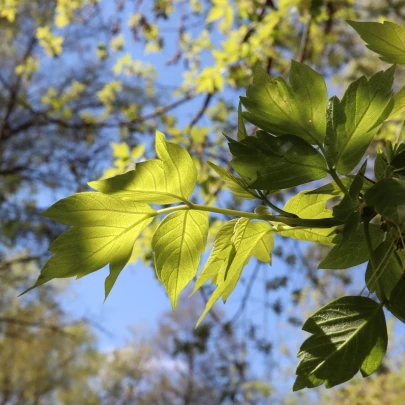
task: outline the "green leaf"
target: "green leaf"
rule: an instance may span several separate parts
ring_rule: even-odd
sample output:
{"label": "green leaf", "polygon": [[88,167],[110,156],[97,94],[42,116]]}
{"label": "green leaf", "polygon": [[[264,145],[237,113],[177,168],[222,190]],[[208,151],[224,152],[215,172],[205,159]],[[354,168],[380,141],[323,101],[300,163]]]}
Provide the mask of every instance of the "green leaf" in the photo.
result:
{"label": "green leaf", "polygon": [[374,207],[379,214],[386,219],[401,227],[405,224],[405,180],[392,178],[388,179],[383,179],[379,181],[365,193],[364,198],[367,205]]}
{"label": "green leaf", "polygon": [[[344,194],[343,192],[337,184],[336,182],[331,182],[314,190],[308,191],[305,193],[309,195],[314,194],[323,194],[333,196],[343,196]],[[345,177],[340,179],[343,184],[346,188],[349,188],[353,180],[353,179],[349,177]]]}
{"label": "green leaf", "polygon": [[359,196],[363,188],[364,176],[366,169],[367,163],[367,159],[361,167],[351,184],[347,195],[345,195],[341,202],[333,208],[333,216],[345,222],[352,212],[358,211],[360,207],[360,203]]}
{"label": "green leaf", "polygon": [[239,220],[237,219],[233,219],[222,226],[218,232],[215,239],[213,248],[207,262],[201,271],[197,279],[193,293],[199,289],[206,282],[217,274],[224,263],[228,260],[232,244],[232,239],[236,225]]}
{"label": "green leaf", "polygon": [[201,254],[205,249],[208,233],[208,216],[206,212],[187,210],[172,213],[165,217],[159,225],[152,239],[152,247],[155,257],[155,266],[158,279],[162,282],[172,303],[173,310],[175,311],[179,295],[182,291],[197,273]]}
{"label": "green leaf", "polygon": [[385,174],[388,164],[386,155],[381,151],[379,151],[375,159],[374,166],[374,174],[376,179],[379,180],[383,178]]}
{"label": "green leaf", "polygon": [[220,177],[235,196],[244,199],[255,199],[259,198],[254,190],[248,188],[248,184],[242,179],[236,177],[226,171],[225,169],[218,166],[211,162],[208,162],[208,164]]}
{"label": "green leaf", "polygon": [[394,102],[393,108],[387,120],[396,119],[400,118],[400,114],[404,111],[405,111],[405,86],[400,89],[400,91],[395,94],[393,98]]}
{"label": "green leaf", "polygon": [[[322,194],[309,194],[305,191],[301,191],[290,199],[285,205],[283,209],[288,212],[293,213],[304,219],[309,219],[332,218],[332,211],[326,208],[326,203],[331,197],[330,195]],[[283,225],[278,228],[283,230],[276,229],[279,234],[283,236],[305,241],[310,241],[326,245],[333,245],[336,238],[336,228],[304,228],[290,227]]]}
{"label": "green leaf", "polygon": [[[359,265],[365,262],[369,259],[363,228],[358,219],[358,223],[346,223],[341,240],[336,246],[334,246],[327,256],[318,266],[319,269],[344,269]],[[384,235],[379,226],[374,224],[370,224],[370,234],[372,245],[374,249],[380,244]],[[352,216],[348,219],[352,221]]]}
{"label": "green leaf", "polygon": [[247,137],[248,135],[245,125],[244,120],[242,114],[242,107],[241,102],[239,102],[238,109],[238,126],[237,137],[238,141],[241,141]]}
{"label": "green leaf", "polygon": [[298,354],[301,359],[297,369],[297,379],[294,385],[294,391],[306,388],[310,388],[325,384],[327,389],[349,380],[360,370],[364,378],[377,370],[386,352],[388,339],[385,318],[382,306],[369,298],[358,296],[346,296],[333,301],[323,307],[310,317],[303,326],[303,330],[312,334],[302,345]]}
{"label": "green leaf", "polygon": [[391,292],[389,301],[384,303],[386,308],[396,317],[400,320],[405,323],[405,278],[402,276],[395,286]]}
{"label": "green leaf", "polygon": [[379,72],[374,75],[368,81],[364,76],[350,84],[344,95],[340,105],[341,111],[338,115],[344,114],[346,120],[342,123],[340,117],[336,124],[337,137],[335,149],[338,154],[335,160],[337,171],[341,174],[348,174],[356,167],[366,151],[371,141],[381,125],[388,116],[393,107],[392,89],[395,67],[392,67],[384,72]]}
{"label": "green leaf", "polygon": [[[270,258],[270,256],[264,257],[264,248],[270,249],[273,247],[272,232],[272,227],[267,222],[250,222],[247,218],[242,218],[236,222],[231,239],[232,241],[231,248],[227,250],[227,256],[219,270],[216,280],[217,286],[207,303],[204,311],[197,323],[198,326],[211,308],[221,296],[225,302],[235,287],[239,279],[243,269],[253,255],[258,255],[260,260]],[[263,244],[258,251],[257,246],[264,238]]]}
{"label": "green leaf", "polygon": [[293,134],[312,144],[322,145],[326,129],[325,117],[327,98],[327,90],[323,77],[306,65],[292,61],[290,76],[290,87],[282,77],[271,78],[259,65],[255,66],[253,84],[248,87],[246,97],[241,97],[241,102],[248,111],[243,113],[243,118],[262,129],[276,135],[286,135]]}
{"label": "green leaf", "polygon": [[345,124],[345,117],[344,112],[339,99],[334,95],[329,101],[327,107],[326,117],[327,121],[326,130],[326,134],[324,144],[325,156],[332,165],[336,165],[338,158],[339,154],[336,148],[337,148],[338,127]]}
{"label": "green leaf", "polygon": [[121,200],[115,197],[96,193],[80,193],[61,200],[56,203],[41,215],[73,227],[62,235],[52,243],[49,249],[54,254],[45,265],[38,279],[32,289],[55,278],[81,277],[102,268],[110,263],[110,273],[106,281],[106,298],[119,274],[130,258],[135,240],[143,230],[152,220],[156,213],[151,207],[143,203],[136,204]]}
{"label": "green leaf", "polygon": [[276,137],[262,131],[257,131],[257,137],[250,136],[241,142],[230,142],[229,147],[233,157],[231,165],[240,175],[249,181],[249,186],[256,189],[273,190],[287,188],[303,184],[312,181],[324,178],[327,174],[327,170],[326,163],[322,155],[313,147],[298,137],[291,135],[285,135]]}
{"label": "green leaf", "polygon": [[191,157],[187,151],[179,145],[166,141],[163,134],[158,131],[156,133],[156,152],[160,160],[151,160],[136,164],[135,169],[121,175],[108,179],[90,182],[90,187],[103,193],[113,195],[133,201],[147,202],[157,204],[169,204],[182,201],[187,202],[191,195],[195,187],[197,179],[197,171]]}
{"label": "green leaf", "polygon": [[384,23],[347,21],[357,32],[366,43],[368,48],[379,55],[381,60],[393,64],[405,65],[405,26],[400,26],[395,23],[388,21],[384,21]]}
{"label": "green leaf", "polygon": [[397,253],[393,251],[393,242],[390,240],[386,240],[378,246],[374,253],[377,269],[374,269],[370,261],[366,272],[365,278],[368,289],[371,293],[376,292],[378,298],[383,302],[390,299],[391,293],[394,288],[400,279],[403,271],[402,267],[402,263]]}

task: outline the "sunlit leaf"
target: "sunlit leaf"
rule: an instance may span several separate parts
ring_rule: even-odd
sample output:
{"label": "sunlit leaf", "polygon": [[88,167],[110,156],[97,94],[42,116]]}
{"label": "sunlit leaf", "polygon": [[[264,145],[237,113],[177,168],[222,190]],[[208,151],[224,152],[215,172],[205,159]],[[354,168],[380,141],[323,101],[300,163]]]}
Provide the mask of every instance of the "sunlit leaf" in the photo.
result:
{"label": "sunlit leaf", "polygon": [[143,230],[151,221],[157,212],[145,203],[133,203],[121,200],[115,197],[96,193],[80,193],[61,200],[56,203],[41,215],[73,227],[53,242],[49,249],[54,254],[44,266],[38,279],[33,288],[43,284],[55,278],[81,277],[102,268],[110,263],[110,274],[106,280],[106,298],[109,293],[119,274],[130,258],[135,240]]}
{"label": "sunlit leaf", "polygon": [[[335,144],[333,149],[337,155],[335,160],[338,173],[348,174],[355,168],[363,156],[380,126],[389,115],[393,107],[392,89],[395,67],[392,67],[386,71],[379,72],[374,75],[368,81],[364,76],[351,83],[344,95],[340,104],[336,103],[335,108],[341,110],[334,115],[338,121],[335,122],[336,134]],[[341,120],[344,115],[345,121]]]}
{"label": "sunlit leaf", "polygon": [[206,305],[205,309],[198,321],[197,325],[202,321],[205,316],[219,298],[222,297],[225,302],[235,287],[241,275],[243,269],[253,254],[259,254],[262,259],[263,249],[258,252],[255,248],[262,239],[265,238],[264,246],[272,247],[272,238],[267,236],[273,232],[271,227],[268,223],[262,222],[251,222],[244,218],[237,222],[233,232],[231,248],[227,258],[223,263],[219,271],[216,281],[217,286]]}
{"label": "sunlit leaf", "polygon": [[347,21],[358,33],[366,43],[368,48],[378,54],[383,61],[394,64],[405,65],[405,25],[401,26],[389,21],[384,21],[384,23],[372,22],[367,22]]}
{"label": "sunlit leaf", "polygon": [[[296,214],[301,218],[309,219],[332,218],[332,211],[326,207],[327,202],[331,197],[331,195],[325,194],[309,194],[305,191],[301,191],[290,199],[285,205],[283,209],[288,212]],[[305,241],[311,241],[326,245],[333,245],[337,235],[335,228],[302,228],[290,227],[282,225],[278,231],[279,234],[283,236]]]}
{"label": "sunlit leaf", "polygon": [[218,166],[211,162],[208,162],[208,165],[218,174],[235,196],[240,198],[247,199],[257,199],[258,197],[255,191],[248,188],[248,184],[242,179],[232,175],[232,174],[228,173],[225,169]]}
{"label": "sunlit leaf", "polygon": [[205,249],[208,233],[208,215],[204,212],[186,210],[172,213],[165,217],[157,229],[152,240],[152,247],[155,257],[155,262],[156,274],[164,286],[171,301],[173,310],[175,310],[180,293],[184,289],[197,273],[201,254]]}
{"label": "sunlit leaf", "polygon": [[158,204],[168,204],[188,200],[194,190],[197,178],[197,171],[193,162],[188,152],[180,146],[166,141],[162,133],[156,132],[156,151],[160,160],[150,160],[136,164],[135,170],[130,171],[124,174],[108,179],[90,182],[89,185],[94,189],[106,194],[110,194],[133,201],[137,201],[148,202]]}
{"label": "sunlit leaf", "polygon": [[240,99],[247,111],[242,114],[248,121],[262,129],[276,135],[288,135],[292,134],[301,138],[311,144],[322,144],[325,135],[326,127],[325,115],[326,111],[327,93],[325,82],[323,77],[306,65],[293,61],[291,66],[289,86],[282,77],[272,78],[258,65],[255,67],[253,82],[248,88],[246,96]]}

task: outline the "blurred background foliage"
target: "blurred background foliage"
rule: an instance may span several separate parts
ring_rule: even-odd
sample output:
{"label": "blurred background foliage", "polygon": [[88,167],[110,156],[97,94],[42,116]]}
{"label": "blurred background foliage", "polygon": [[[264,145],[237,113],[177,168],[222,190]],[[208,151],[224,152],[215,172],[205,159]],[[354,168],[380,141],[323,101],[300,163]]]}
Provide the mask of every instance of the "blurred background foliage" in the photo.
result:
{"label": "blurred background foliage", "polygon": [[[303,394],[287,397],[268,376],[254,375],[250,346],[267,359],[273,350],[272,336],[259,334],[260,326],[247,321],[242,324],[250,343],[238,339],[244,310],[252,297],[252,286],[263,269],[259,265],[242,280],[244,291],[238,312],[232,318],[216,311],[204,326],[193,330],[201,302],[187,301],[176,314],[164,315],[157,333],[147,337],[135,328],[134,339],[124,347],[100,352],[96,341],[100,326],[90,319],[76,319],[59,304],[60,297],[69,294],[68,283],[53,283],[19,300],[16,295],[30,285],[47,255],[47,246],[62,230],[60,226],[37,216],[50,202],[73,192],[86,190],[88,181],[125,172],[137,162],[154,156],[152,141],[155,128],[165,132],[171,140],[188,147],[199,169],[198,201],[225,207],[253,209],[254,204],[231,197],[216,174],[206,165],[207,159],[226,167],[229,156],[222,132],[235,137],[237,100],[249,83],[254,65],[259,62],[271,75],[287,76],[291,58],[309,64],[326,77],[330,93],[340,95],[349,82],[361,75],[370,75],[386,66],[370,52],[344,20],[381,21],[387,19],[401,23],[405,17],[405,1],[295,0],[0,0],[0,365],[0,404],[245,404],[280,403],[302,404],[314,401]],[[265,294],[263,304],[290,328],[299,328],[303,314],[352,287],[353,272],[318,272],[315,267],[325,252],[320,248],[282,239],[275,252],[288,271],[263,279]],[[403,363],[388,362],[377,377],[348,384],[328,395],[317,392],[318,404],[400,404],[404,393]],[[150,249],[151,229],[135,245],[133,261],[140,259],[152,266]],[[383,127],[369,152],[397,133],[400,118]],[[397,69],[396,87],[405,84],[404,69]],[[271,361],[271,368],[283,367],[283,361]],[[288,197],[288,193],[275,196],[280,204]],[[284,358],[295,355],[285,346]],[[213,236],[220,223],[213,223]]]}

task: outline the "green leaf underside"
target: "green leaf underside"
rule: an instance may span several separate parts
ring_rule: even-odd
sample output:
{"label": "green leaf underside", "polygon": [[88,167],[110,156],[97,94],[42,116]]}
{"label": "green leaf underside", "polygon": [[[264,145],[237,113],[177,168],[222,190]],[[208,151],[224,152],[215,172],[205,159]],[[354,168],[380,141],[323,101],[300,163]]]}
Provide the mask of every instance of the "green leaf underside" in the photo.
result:
{"label": "green leaf underside", "polygon": [[[369,259],[367,247],[362,226],[356,224],[348,233],[343,235],[339,243],[335,246],[332,249],[323,261],[318,266],[319,269],[344,269],[356,266],[365,262]],[[381,243],[384,234],[378,225],[370,224],[370,234],[372,245],[374,249]]]}
{"label": "green leaf underside", "polygon": [[225,169],[218,166],[211,162],[208,162],[208,164],[220,177],[225,183],[229,189],[230,189],[234,196],[244,199],[257,199],[258,197],[254,190],[248,188],[248,184],[242,179],[236,177],[226,171]]}
{"label": "green leaf underside", "polygon": [[319,310],[304,323],[303,330],[312,334],[302,345],[298,354],[301,359],[297,369],[297,378],[293,388],[295,392],[304,388],[311,388],[324,384],[327,389],[349,380],[360,370],[363,376],[367,376],[373,373],[379,366],[386,352],[388,339],[384,313],[381,306],[369,298],[358,296],[340,298],[331,302]]}
{"label": "green leaf underside", "polygon": [[256,189],[273,190],[292,187],[320,179],[324,178],[327,174],[326,162],[320,153],[310,145],[298,137],[291,135],[286,135],[275,137],[262,131],[258,131],[255,137],[251,136],[240,142],[230,142],[229,147],[233,157],[231,164],[238,174],[245,178],[249,181],[249,186]]}
{"label": "green leaf underside", "polygon": [[399,118],[400,114],[404,111],[405,111],[405,86],[400,89],[400,91],[395,94],[393,98],[394,99],[394,103],[393,108],[388,119],[391,120],[389,119]]}
{"label": "green leaf underside", "polygon": [[245,125],[244,120],[242,114],[242,107],[241,102],[239,102],[238,109],[238,126],[237,137],[238,141],[240,141],[246,138],[248,135]]}
{"label": "green leaf underside", "polygon": [[[336,182],[333,182],[326,184],[316,189],[308,191],[305,193],[309,195],[314,194],[324,194],[332,196],[343,196],[344,194],[340,187],[338,186]],[[349,177],[342,177],[340,180],[347,189],[349,189],[353,179]]]}
{"label": "green leaf underside", "polygon": [[364,198],[367,205],[374,207],[377,212],[383,217],[401,227],[405,224],[405,180],[392,178],[388,179],[383,179],[379,181],[365,193]]}
{"label": "green leaf underside", "polygon": [[[273,230],[269,223],[261,222],[251,222],[245,218],[241,218],[235,223],[231,237],[231,243],[230,248],[220,250],[220,246],[225,246],[226,237],[229,237],[232,226],[230,223],[225,224],[227,227],[223,234],[228,236],[222,236],[217,249],[214,248],[211,254],[216,253],[211,262],[210,257],[200,276],[202,280],[197,280],[198,284],[198,288],[214,274],[214,268],[207,267],[220,260],[222,264],[215,268],[217,272],[215,279],[217,286],[207,303],[204,311],[197,323],[197,327],[201,322],[205,316],[219,298],[222,297],[225,302],[235,287],[239,279],[243,269],[253,255],[255,255],[261,260],[271,261],[270,252],[273,246]],[[265,249],[269,249],[265,254]],[[262,245],[258,248],[261,241]]]}
{"label": "green leaf underside", "polygon": [[156,212],[149,205],[142,203],[136,204],[121,200],[113,196],[87,192],[76,194],[59,201],[41,215],[73,227],[58,238],[52,243],[49,249],[54,254],[44,266],[38,279],[33,288],[43,284],[55,278],[81,277],[100,269],[110,263],[110,274],[106,280],[106,297],[107,297],[119,274],[130,258],[135,240],[139,235],[152,220]]}
{"label": "green leaf underside", "polygon": [[360,204],[359,195],[363,188],[364,176],[366,169],[367,163],[367,159],[361,167],[359,171],[353,180],[348,191],[350,191],[343,198],[340,203],[333,208],[333,216],[345,222],[350,215],[354,212],[359,210]]}
{"label": "green leaf underside", "polygon": [[366,43],[368,48],[379,55],[381,60],[393,64],[405,65],[405,27],[389,21],[384,21],[384,23],[347,21],[357,32]]}
{"label": "green leaf underside", "polygon": [[385,303],[385,307],[396,317],[404,323],[405,323],[405,278],[401,277],[391,292],[389,301]]}
{"label": "green leaf underside", "polygon": [[[311,219],[332,218],[332,211],[326,208],[326,203],[331,197],[331,195],[323,194],[310,194],[306,191],[301,191],[290,199],[285,205],[283,209],[288,212],[293,213],[304,219]],[[305,241],[309,241],[327,245],[333,245],[336,238],[336,228],[306,228],[302,229],[295,227],[290,228],[286,226],[282,226],[283,230],[277,232],[282,236],[283,236]]]}
{"label": "green leaf underside", "polygon": [[253,84],[248,87],[246,97],[241,97],[241,101],[247,111],[242,114],[246,120],[264,130],[276,135],[294,134],[311,144],[322,144],[326,128],[325,116],[327,99],[327,89],[323,77],[306,65],[292,61],[290,73],[290,85],[281,77],[271,78],[258,64],[254,71]]}
{"label": "green leaf underside", "polygon": [[371,293],[375,292],[380,301],[384,302],[390,299],[392,291],[400,279],[403,271],[401,260],[398,255],[393,249],[393,242],[390,240],[386,240],[378,246],[374,253],[377,269],[374,269],[370,261],[366,272],[365,278],[368,289]]}
{"label": "green leaf underside", "polygon": [[165,136],[161,133],[157,131],[156,136],[156,152],[160,160],[150,160],[136,164],[135,169],[121,175],[108,179],[90,182],[89,185],[94,189],[106,194],[112,194],[133,201],[139,201],[157,204],[169,204],[188,200],[194,190],[197,179],[197,172],[194,164],[188,152],[180,146],[165,140]]}
{"label": "green leaf underside", "polygon": [[163,284],[172,303],[173,310],[175,310],[180,293],[184,289],[197,273],[201,254],[205,249],[208,233],[208,214],[205,212],[186,210],[172,213],[165,217],[159,225],[152,239],[152,249],[154,253],[156,273],[158,278]]}
{"label": "green leaf underside", "polygon": [[336,137],[333,141],[336,143],[331,147],[336,153],[335,163],[337,170],[340,174],[349,174],[357,165],[360,161],[380,126],[389,115],[393,107],[392,87],[394,76],[395,67],[392,67],[386,71],[379,72],[374,75],[368,81],[364,76],[350,84],[343,97],[341,103],[334,106],[339,112],[335,114],[339,119],[335,123]]}

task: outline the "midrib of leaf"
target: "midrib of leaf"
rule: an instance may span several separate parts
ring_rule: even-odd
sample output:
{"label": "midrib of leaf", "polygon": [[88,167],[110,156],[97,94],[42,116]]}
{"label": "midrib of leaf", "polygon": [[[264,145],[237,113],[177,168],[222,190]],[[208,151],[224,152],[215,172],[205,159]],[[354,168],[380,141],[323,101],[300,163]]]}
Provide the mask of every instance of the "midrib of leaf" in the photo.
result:
{"label": "midrib of leaf", "polygon": [[402,44],[404,47],[404,48],[400,48],[394,44],[386,40],[381,36],[379,36],[375,34],[371,31],[367,31],[367,33],[381,41],[385,43],[391,47],[395,48],[402,53],[404,53],[405,52],[405,46],[401,39],[398,35],[397,31],[394,26],[394,31],[399,40]]}
{"label": "midrib of leaf", "polygon": [[[344,340],[342,344],[319,364],[318,366],[309,373],[308,372],[308,376],[315,373],[321,366],[323,366],[328,359],[334,356],[340,351],[348,345],[353,338],[357,336],[362,329],[368,324],[368,322],[372,320],[378,313],[381,310],[382,304],[373,312],[375,313],[371,316],[365,321],[364,321],[360,327],[356,328],[356,332],[351,334],[351,336],[346,340]],[[341,332],[346,332],[351,329],[349,327],[348,329],[338,332],[334,332],[325,336],[332,336],[336,334],[337,335]],[[318,346],[324,346],[324,344],[322,344]]]}
{"label": "midrib of leaf", "polygon": [[185,217],[183,223],[183,227],[182,232],[180,236],[181,240],[179,250],[179,254],[177,258],[176,272],[173,272],[169,277],[168,284],[170,283],[170,279],[175,275],[176,277],[175,296],[177,297],[179,296],[178,289],[178,278],[183,247],[183,243],[186,243],[189,251],[190,257],[192,257],[190,250],[186,241],[186,237],[187,235],[185,231],[186,226],[188,218],[189,211],[185,211]]}
{"label": "midrib of leaf", "polygon": [[[126,191],[130,193],[139,194],[149,194],[147,193],[162,195],[173,197],[179,200],[179,201],[188,202],[183,196],[181,196],[167,192],[167,191],[144,190],[132,190],[125,188],[118,188],[115,190],[122,191]],[[165,176],[166,182],[167,180]]]}
{"label": "midrib of leaf", "polygon": [[[279,110],[280,111],[289,119],[293,121],[298,124],[297,126],[303,131],[314,141],[317,146],[321,147],[321,146],[316,139],[314,139],[313,135],[304,127],[302,127],[301,123],[294,118],[281,108],[275,101],[272,97],[267,86],[266,87],[266,91],[268,94],[270,98]],[[291,107],[289,100],[286,101],[290,106]]]}
{"label": "midrib of leaf", "polygon": [[[180,189],[180,191],[182,195],[182,199],[184,202],[185,198],[185,194],[183,188],[183,183],[181,180],[181,174],[179,170],[178,165],[176,164],[171,156],[166,149],[167,154],[171,161],[174,166],[177,173]],[[164,169],[165,175],[165,176],[166,182],[167,180],[166,175],[166,171]],[[165,183],[168,184],[167,182]]]}

